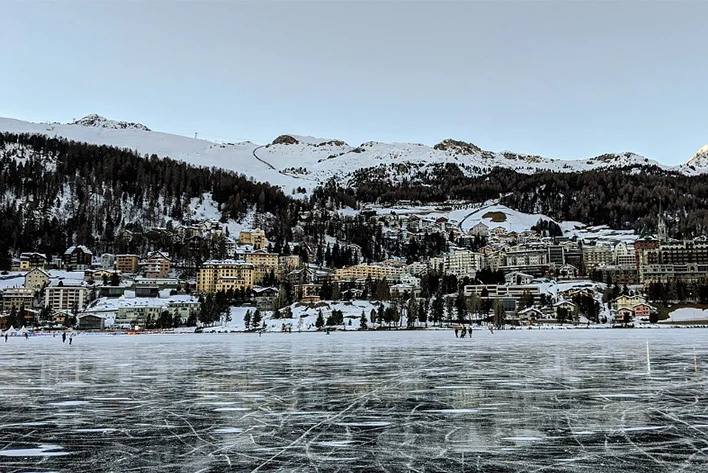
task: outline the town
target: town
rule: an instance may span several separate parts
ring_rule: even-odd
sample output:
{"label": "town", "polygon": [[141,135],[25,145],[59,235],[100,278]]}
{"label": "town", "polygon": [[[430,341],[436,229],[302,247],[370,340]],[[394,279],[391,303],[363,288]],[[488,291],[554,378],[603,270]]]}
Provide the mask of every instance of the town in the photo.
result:
{"label": "town", "polygon": [[[261,228],[243,228],[233,239],[224,225],[212,219],[177,228],[154,228],[141,235],[125,229],[117,239],[122,247],[144,247],[147,236],[164,243],[166,234],[182,250],[179,257],[158,249],[144,252],[95,254],[84,245],[73,245],[59,256],[26,251],[14,258],[12,270],[0,275],[2,298],[0,328],[11,333],[73,329],[103,331],[181,330],[190,331],[265,331],[344,330],[470,326],[517,327],[554,326],[632,327],[670,322],[668,307],[708,303],[708,239],[671,240],[660,214],[656,231],[607,233],[606,229],[572,236],[553,221],[541,219],[527,229],[514,228],[506,217],[515,212],[500,205],[483,207],[457,204],[456,208],[436,206],[415,209],[368,206],[358,211],[305,212],[293,233],[299,242],[270,241]],[[344,234],[356,222],[373,229],[373,250],[365,251]],[[363,256],[373,252],[381,258],[377,262]]]}

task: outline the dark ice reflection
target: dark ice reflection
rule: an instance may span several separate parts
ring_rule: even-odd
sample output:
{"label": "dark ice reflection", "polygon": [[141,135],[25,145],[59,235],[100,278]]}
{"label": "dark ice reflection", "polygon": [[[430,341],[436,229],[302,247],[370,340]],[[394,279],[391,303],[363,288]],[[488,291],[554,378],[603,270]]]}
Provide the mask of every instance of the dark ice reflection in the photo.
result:
{"label": "dark ice reflection", "polygon": [[438,471],[495,472],[708,472],[708,396],[706,386],[708,365],[707,330],[611,330],[475,332],[472,339],[455,339],[451,332],[431,332],[233,335],[79,336],[70,347],[57,338],[11,339],[0,344],[3,370],[0,380],[0,471],[129,471],[434,472]]}

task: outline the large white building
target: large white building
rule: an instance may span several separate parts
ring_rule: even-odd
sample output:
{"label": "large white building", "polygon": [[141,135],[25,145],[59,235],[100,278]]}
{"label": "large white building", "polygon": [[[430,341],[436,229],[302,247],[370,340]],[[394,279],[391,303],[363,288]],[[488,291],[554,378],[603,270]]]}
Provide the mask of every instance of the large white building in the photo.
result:
{"label": "large white building", "polygon": [[88,300],[88,288],[80,286],[50,286],[45,289],[45,299],[44,303],[45,307],[50,307],[55,310],[64,309],[72,310],[84,308]]}
{"label": "large white building", "polygon": [[486,259],[485,255],[468,250],[458,250],[444,256],[443,257],[443,271],[447,274],[453,274],[459,277],[469,276],[474,277],[477,271],[483,269],[485,265]]}

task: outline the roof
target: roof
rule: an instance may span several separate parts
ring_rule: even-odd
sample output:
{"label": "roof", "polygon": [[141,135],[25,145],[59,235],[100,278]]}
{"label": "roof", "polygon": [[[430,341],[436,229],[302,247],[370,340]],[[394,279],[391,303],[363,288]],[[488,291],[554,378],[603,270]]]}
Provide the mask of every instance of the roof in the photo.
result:
{"label": "roof", "polygon": [[86,246],[82,245],[73,245],[67,249],[64,254],[67,255],[72,254],[75,250],[79,249],[80,250],[84,253],[93,255],[93,254]]}

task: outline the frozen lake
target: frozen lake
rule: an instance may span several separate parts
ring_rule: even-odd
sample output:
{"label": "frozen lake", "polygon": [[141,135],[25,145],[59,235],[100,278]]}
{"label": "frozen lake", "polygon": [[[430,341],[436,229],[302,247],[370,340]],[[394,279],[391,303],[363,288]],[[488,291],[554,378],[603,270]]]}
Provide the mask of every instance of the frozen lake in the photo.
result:
{"label": "frozen lake", "polygon": [[[98,336],[80,335],[70,347],[56,337],[1,340],[2,378],[0,382],[0,471],[136,471],[427,472],[708,472],[708,329],[676,330],[608,330],[476,332],[471,339],[456,339],[451,332],[402,332],[267,334]],[[647,341],[651,364],[647,365]]]}

